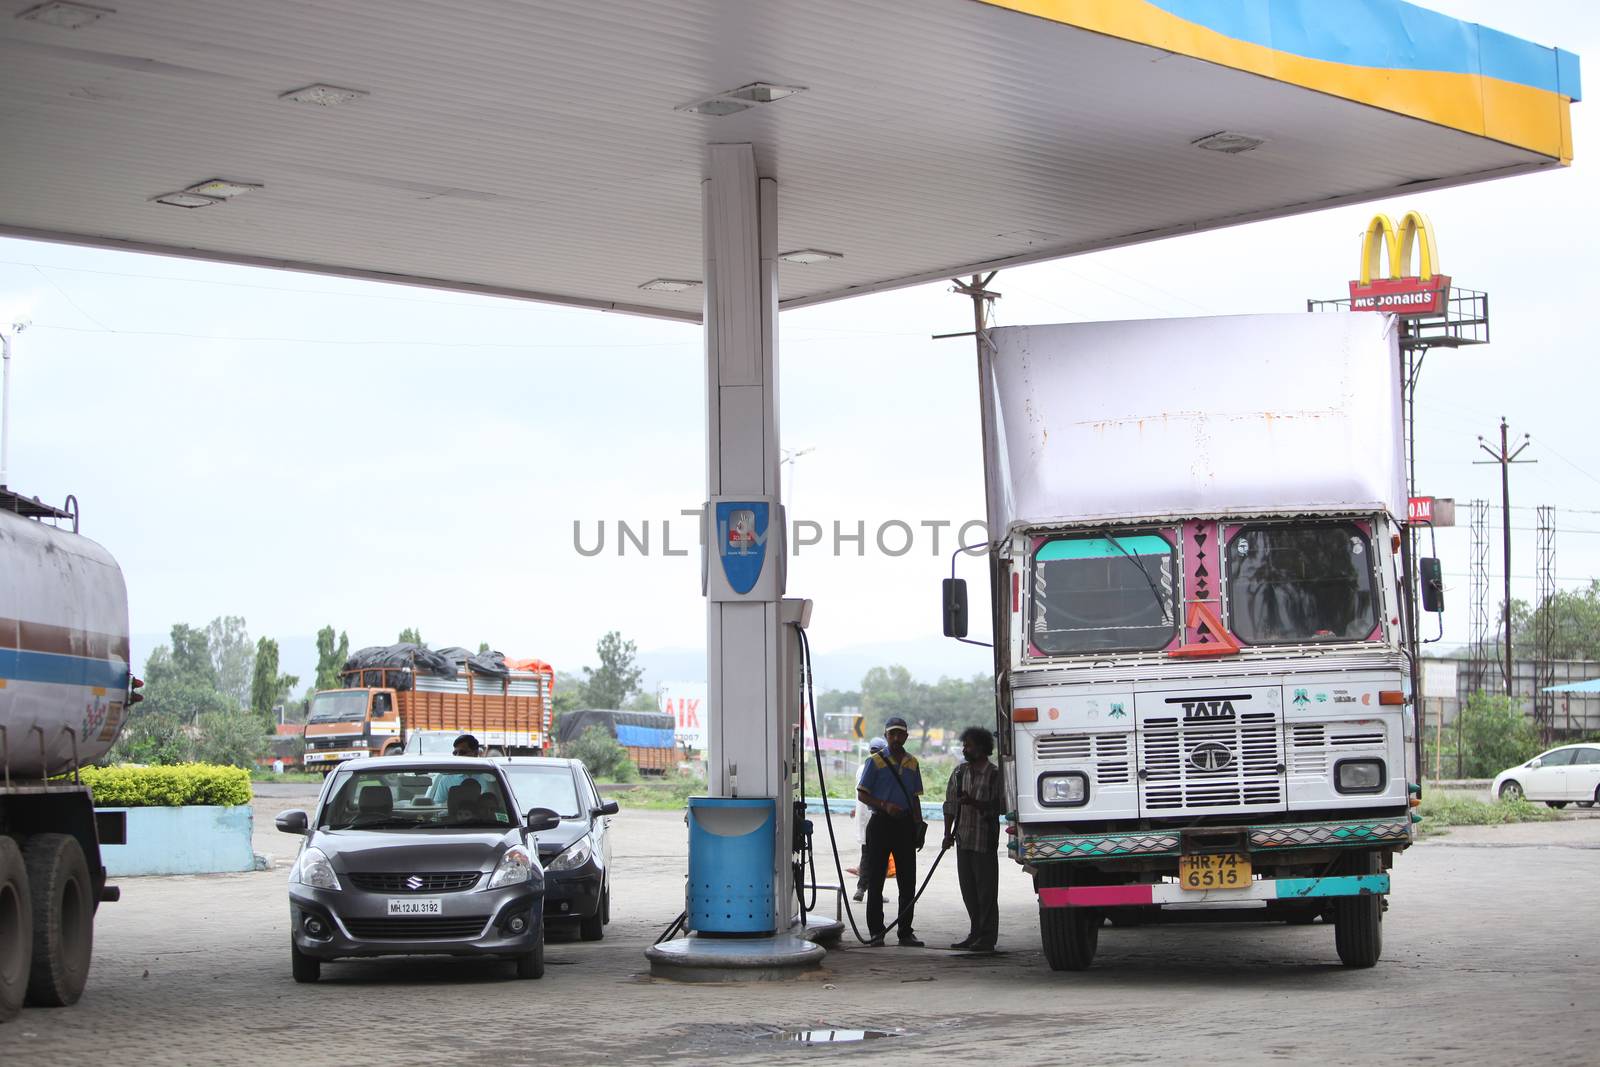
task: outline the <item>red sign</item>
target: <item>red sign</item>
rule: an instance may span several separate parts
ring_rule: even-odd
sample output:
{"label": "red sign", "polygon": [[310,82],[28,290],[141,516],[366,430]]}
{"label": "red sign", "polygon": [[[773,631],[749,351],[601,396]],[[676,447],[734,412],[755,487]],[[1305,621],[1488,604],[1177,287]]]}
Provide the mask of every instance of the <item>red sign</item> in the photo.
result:
{"label": "red sign", "polygon": [[1395,279],[1376,279],[1364,285],[1357,281],[1351,281],[1349,287],[1352,311],[1373,311],[1388,312],[1402,316],[1435,316],[1444,314],[1447,307],[1451,280],[1449,276],[1435,275],[1427,279],[1411,277]]}
{"label": "red sign", "polygon": [[[1402,316],[1436,316],[1445,314],[1450,293],[1450,277],[1435,273],[1437,254],[1428,221],[1419,211],[1406,213],[1398,229],[1388,215],[1380,214],[1371,219],[1363,239],[1360,278],[1350,282],[1351,311],[1387,312]],[[1415,248],[1418,267],[1416,274],[1409,273]]]}
{"label": "red sign", "polygon": [[1410,497],[1408,504],[1408,522],[1415,523],[1432,523],[1433,517],[1434,497]]}

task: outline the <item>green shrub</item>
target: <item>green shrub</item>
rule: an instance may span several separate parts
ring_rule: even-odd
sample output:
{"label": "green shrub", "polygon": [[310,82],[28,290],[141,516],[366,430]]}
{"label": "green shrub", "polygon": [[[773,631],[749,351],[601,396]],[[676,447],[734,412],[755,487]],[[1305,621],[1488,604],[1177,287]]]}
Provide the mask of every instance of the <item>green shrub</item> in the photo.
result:
{"label": "green shrub", "polygon": [[1560,817],[1557,812],[1525,800],[1487,802],[1476,798],[1434,789],[1424,791],[1421,805],[1417,810],[1422,818],[1419,828],[1424,834],[1445,826],[1498,825],[1512,823],[1555,820]]}
{"label": "green shrub", "polygon": [[169,766],[120,766],[83,768],[81,778],[91,789],[97,807],[141,807],[207,805],[236,806],[250,803],[252,796],[249,771],[239,768],[197,763]]}
{"label": "green shrub", "polygon": [[247,710],[207,711],[198,717],[194,753],[199,761],[248,769],[256,766],[258,758],[266,754],[269,747],[268,738],[261,717]]}
{"label": "green shrub", "polygon": [[182,721],[170,713],[155,710],[135,711],[106,758],[106,762],[169,765],[181,764],[192,758],[193,745]]}
{"label": "green shrub", "polygon": [[1534,726],[1523,713],[1518,703],[1501,694],[1473,693],[1461,710],[1459,724],[1465,776],[1469,778],[1489,778],[1538,754],[1541,748]]}
{"label": "green shrub", "polygon": [[619,778],[634,767],[625,747],[618,742],[604,726],[596,724],[589,727],[574,741],[564,747],[566,757],[582,760],[594,777]]}

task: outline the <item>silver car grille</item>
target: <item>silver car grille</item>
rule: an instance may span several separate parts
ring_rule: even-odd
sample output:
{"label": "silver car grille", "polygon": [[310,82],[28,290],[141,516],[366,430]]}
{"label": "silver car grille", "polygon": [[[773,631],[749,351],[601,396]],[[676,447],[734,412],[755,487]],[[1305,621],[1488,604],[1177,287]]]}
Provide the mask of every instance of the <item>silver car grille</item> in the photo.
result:
{"label": "silver car grille", "polygon": [[[1257,712],[1191,722],[1177,716],[1144,719],[1138,733],[1142,807],[1147,813],[1178,814],[1185,811],[1243,807],[1264,808],[1283,805],[1283,782],[1280,771],[1283,749],[1278,716],[1273,712]],[[1229,761],[1218,770],[1203,769],[1207,755],[1215,755],[1218,744],[1229,753]]]}

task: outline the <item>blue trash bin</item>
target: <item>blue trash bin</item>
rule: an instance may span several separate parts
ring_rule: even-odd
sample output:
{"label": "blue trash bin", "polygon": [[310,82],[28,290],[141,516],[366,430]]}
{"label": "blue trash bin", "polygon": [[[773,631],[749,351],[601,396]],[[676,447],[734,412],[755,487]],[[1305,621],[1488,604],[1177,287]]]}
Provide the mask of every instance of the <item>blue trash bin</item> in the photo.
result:
{"label": "blue trash bin", "polygon": [[687,929],[699,933],[767,935],[775,930],[773,891],[776,820],[776,800],[769,798],[690,797],[688,801],[689,850],[687,904]]}

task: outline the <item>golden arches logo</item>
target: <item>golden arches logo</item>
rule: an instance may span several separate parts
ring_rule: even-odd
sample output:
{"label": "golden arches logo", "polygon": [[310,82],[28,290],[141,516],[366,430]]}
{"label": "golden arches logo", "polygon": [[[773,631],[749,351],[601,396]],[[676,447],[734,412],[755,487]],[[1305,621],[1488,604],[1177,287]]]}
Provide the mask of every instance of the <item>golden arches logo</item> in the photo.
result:
{"label": "golden arches logo", "polygon": [[1427,317],[1445,314],[1450,292],[1450,278],[1438,272],[1438,254],[1429,220],[1419,211],[1410,211],[1403,216],[1398,227],[1387,214],[1376,214],[1369,223],[1363,237],[1359,280],[1350,282],[1351,310],[1387,312],[1407,317]]}
{"label": "golden arches logo", "polygon": [[[1360,285],[1370,285],[1375,277],[1380,276],[1381,259],[1387,252],[1388,272],[1386,277],[1395,280],[1412,276],[1426,282],[1432,279],[1438,258],[1431,227],[1425,215],[1417,211],[1411,211],[1404,215],[1398,229],[1387,214],[1376,214],[1369,223],[1363,239],[1360,276]],[[1418,269],[1417,274],[1408,274],[1415,247],[1417,251]]]}

